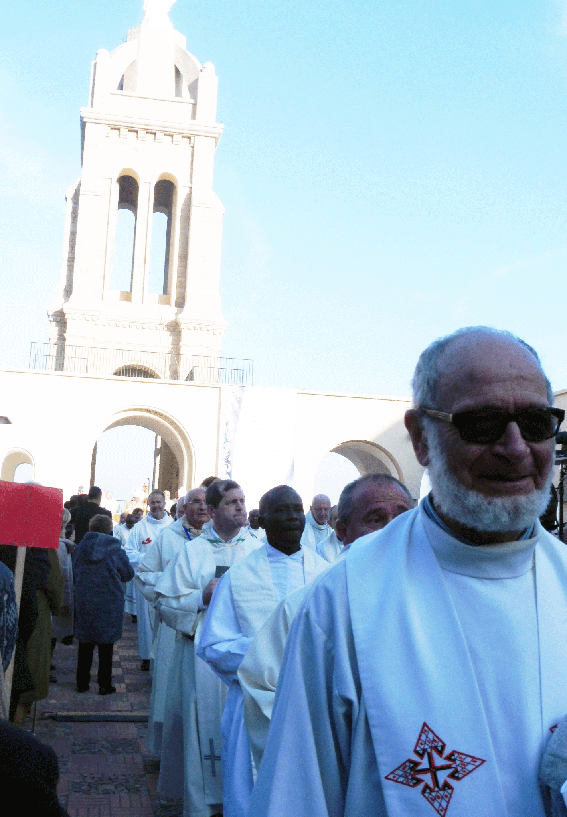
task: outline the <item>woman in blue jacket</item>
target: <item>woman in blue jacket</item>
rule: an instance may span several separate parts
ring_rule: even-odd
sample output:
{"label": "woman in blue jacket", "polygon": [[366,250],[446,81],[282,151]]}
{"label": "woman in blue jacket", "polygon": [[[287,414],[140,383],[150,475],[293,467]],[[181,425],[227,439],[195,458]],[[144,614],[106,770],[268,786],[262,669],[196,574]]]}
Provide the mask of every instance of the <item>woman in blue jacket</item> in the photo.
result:
{"label": "woman in blue jacket", "polygon": [[78,641],[77,692],[89,691],[90,676],[94,647],[98,645],[99,663],[97,678],[100,696],[113,693],[117,690],[112,684],[112,659],[114,643],[121,638],[124,609],[124,592],[123,583],[133,578],[134,572],[119,540],[111,535],[113,527],[112,519],[103,515],[95,515],[90,522],[88,531],[73,553],[73,569],[75,589],[75,614],[74,631]]}

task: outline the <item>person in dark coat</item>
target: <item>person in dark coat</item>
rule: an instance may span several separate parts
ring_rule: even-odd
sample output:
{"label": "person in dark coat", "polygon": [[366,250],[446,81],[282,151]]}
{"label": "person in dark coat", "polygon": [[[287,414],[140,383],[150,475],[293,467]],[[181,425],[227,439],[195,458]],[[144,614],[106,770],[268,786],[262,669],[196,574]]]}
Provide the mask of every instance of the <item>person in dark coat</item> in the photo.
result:
{"label": "person in dark coat", "polygon": [[[59,778],[59,765],[55,751],[49,746],[41,742],[31,733],[5,721],[0,721],[0,786],[6,802],[2,813],[20,812],[43,817],[69,817],[68,813],[60,804],[57,795],[57,785]],[[11,791],[14,799],[12,808],[7,803]]]}
{"label": "person in dark coat", "polygon": [[88,495],[88,499],[86,503],[78,505],[71,510],[71,521],[74,526],[75,535],[74,540],[76,544],[80,543],[84,535],[88,532],[90,520],[96,515],[106,515],[112,520],[112,515],[109,510],[100,507],[102,496],[102,492],[100,488],[96,486],[92,486],[89,490]]}
{"label": "person in dark coat", "polygon": [[114,643],[121,638],[124,609],[124,592],[123,583],[133,578],[134,572],[119,539],[112,536],[112,519],[104,515],[96,515],[91,519],[88,531],[73,553],[73,567],[75,590],[75,635],[78,641],[77,692],[86,692],[89,688],[94,647],[98,644],[99,664],[98,673],[99,695],[111,694],[117,690],[112,684],[112,656]]}

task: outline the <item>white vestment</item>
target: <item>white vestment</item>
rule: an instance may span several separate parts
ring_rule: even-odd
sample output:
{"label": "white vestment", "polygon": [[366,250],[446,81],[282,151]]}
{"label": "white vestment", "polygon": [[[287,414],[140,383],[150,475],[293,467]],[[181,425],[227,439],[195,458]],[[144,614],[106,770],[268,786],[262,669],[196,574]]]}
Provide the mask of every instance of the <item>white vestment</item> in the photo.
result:
{"label": "white vestment", "polygon": [[[152,689],[148,724],[147,743],[149,751],[155,755],[160,755],[161,749],[167,683],[175,642],[175,630],[162,622],[158,622],[157,630],[153,646],[154,670],[152,680]],[[144,597],[152,608],[155,601],[155,587],[168,563],[178,552],[186,541],[196,538],[188,526],[187,520],[183,518],[162,529],[139,563],[136,573],[135,580]],[[178,752],[180,765],[182,763],[182,753]]]}
{"label": "white vestment", "polygon": [[[168,679],[158,794],[169,797],[184,797],[184,817],[206,817],[222,810],[222,778],[220,721],[226,697],[226,688],[205,662],[195,659],[194,639],[199,637],[205,610],[201,592],[217,573],[217,566],[230,566],[261,546],[260,541],[243,530],[233,539],[225,543],[217,537],[213,529],[209,527],[206,533],[186,544],[168,565],[156,586],[157,606],[161,620],[177,631],[175,647]],[[171,761],[181,740],[183,744],[183,773]]]}
{"label": "white vestment", "polygon": [[301,546],[311,548],[312,550],[316,550],[318,544],[328,537],[333,529],[328,523],[321,525],[317,523],[310,510],[305,516],[305,525],[301,540]]}
{"label": "white vestment", "polygon": [[336,560],[343,550],[343,543],[339,540],[335,531],[331,529],[331,531],[327,537],[316,545],[316,553],[328,562],[333,564]]}
{"label": "white vestment", "polygon": [[238,678],[243,696],[245,726],[249,737],[250,746],[255,766],[259,769],[268,734],[276,689],[288,634],[293,620],[303,601],[311,590],[312,584],[308,584],[291,593],[277,605],[253,638],[238,668]]}
{"label": "white vestment", "polygon": [[[132,615],[136,614],[134,582],[134,578],[128,582],[123,583],[125,594],[125,600],[124,609],[125,613]],[[125,523],[120,523],[115,525],[113,531],[113,536],[119,539],[123,547],[125,547],[131,532],[133,528],[128,528]]]}
{"label": "white vestment", "polygon": [[[139,563],[146,553],[152,543],[163,529],[172,523],[172,519],[166,514],[159,521],[149,514],[133,526],[131,533],[125,546],[125,551],[135,572]],[[150,608],[139,587],[134,583],[134,593],[136,609],[139,652],[141,660],[150,660],[154,633],[153,628],[153,612]]]}
{"label": "white vestment", "polygon": [[209,663],[229,688],[226,704],[222,719],[223,799],[225,817],[246,817],[253,785],[253,776],[249,741],[244,724],[242,695],[237,674],[238,667],[253,637],[279,602],[291,592],[311,581],[328,567],[327,563],[309,549],[302,549],[289,556],[266,544],[230,569],[216,589],[206,616],[196,653]]}
{"label": "white vestment", "polygon": [[422,506],[395,519],[385,529],[363,538],[317,582],[293,622],[285,652],[268,739],[248,816],[293,817],[433,815],[453,817],[542,817],[544,811],[537,779],[538,763],[550,729],[567,711],[567,552],[537,523],[534,539],[482,547],[463,544],[427,517]]}

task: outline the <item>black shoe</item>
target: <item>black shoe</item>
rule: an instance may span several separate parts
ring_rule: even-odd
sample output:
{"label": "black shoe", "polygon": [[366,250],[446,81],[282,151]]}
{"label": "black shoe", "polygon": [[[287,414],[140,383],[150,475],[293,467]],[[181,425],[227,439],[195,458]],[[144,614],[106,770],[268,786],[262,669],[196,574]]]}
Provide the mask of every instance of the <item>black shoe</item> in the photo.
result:
{"label": "black shoe", "polygon": [[140,667],[141,671],[145,671],[146,672],[150,670],[150,660],[148,659],[144,659],[141,661],[141,665]]}
{"label": "black shoe", "polygon": [[115,686],[111,685],[112,686],[104,687],[99,687],[98,695],[106,695],[115,693],[117,691]]}
{"label": "black shoe", "polygon": [[85,685],[87,686],[77,686],[77,692],[80,693],[88,692],[89,690],[89,685]]}
{"label": "black shoe", "polygon": [[133,615],[132,613],[131,618],[132,623],[137,623],[137,615]]}

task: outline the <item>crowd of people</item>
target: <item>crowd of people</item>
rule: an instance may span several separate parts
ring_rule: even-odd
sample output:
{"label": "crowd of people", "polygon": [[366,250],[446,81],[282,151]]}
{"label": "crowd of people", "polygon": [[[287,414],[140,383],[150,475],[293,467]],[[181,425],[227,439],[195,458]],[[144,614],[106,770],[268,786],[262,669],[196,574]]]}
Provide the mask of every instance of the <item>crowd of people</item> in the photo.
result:
{"label": "crowd of people", "polygon": [[162,490],[149,491],[144,506],[128,508],[114,524],[99,487],[73,499],[64,515],[59,551],[27,553],[18,628],[9,570],[15,568],[10,548],[0,548],[1,644],[3,670],[15,653],[13,693],[7,716],[22,724],[32,701],[44,697],[56,638],[78,641],[77,692],[89,690],[94,648],[98,647],[98,693],[113,694],[112,653],[126,612],[137,623],[140,671],[151,673],[152,689],[147,739],[149,751],[160,760],[158,795],[181,803],[182,817],[346,817],[431,814],[484,817],[567,815],[567,554],[563,543],[544,529],[556,526],[549,513],[556,435],[565,412],[552,406],[553,393],[534,349],[508,333],[477,326],[434,342],[420,357],[413,379],[414,405],[406,414],[406,425],[419,463],[427,468],[432,490],[417,505],[405,484],[387,473],[366,474],[345,487],[335,508],[324,494],[313,496],[306,514],[303,499],[290,485],[268,486],[257,508],[247,512],[243,488],[235,480],[210,477],[172,505]]}

